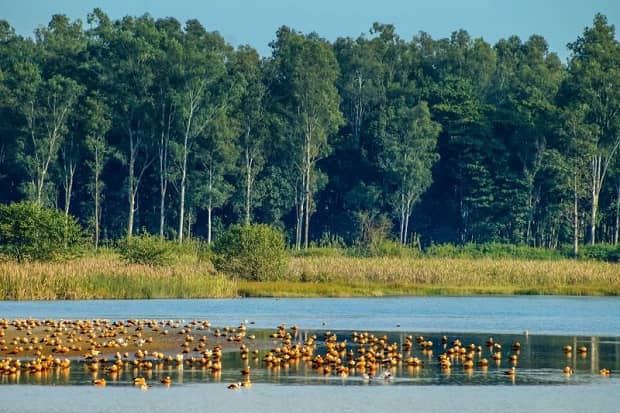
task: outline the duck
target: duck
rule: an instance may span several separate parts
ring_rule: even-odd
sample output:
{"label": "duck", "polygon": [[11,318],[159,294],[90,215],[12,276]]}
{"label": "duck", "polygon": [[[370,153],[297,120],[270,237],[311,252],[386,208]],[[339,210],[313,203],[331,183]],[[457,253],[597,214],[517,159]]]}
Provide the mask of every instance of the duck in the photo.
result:
{"label": "duck", "polygon": [[146,384],[146,379],[143,377],[137,377],[133,379],[133,384],[137,386],[141,386]]}
{"label": "duck", "polygon": [[172,384],[172,378],[171,380],[170,376],[166,376],[160,380],[162,384],[166,385],[168,386]]}
{"label": "duck", "polygon": [[239,390],[241,388],[242,384],[241,382],[236,382],[228,385],[227,388],[231,390]]}
{"label": "duck", "polygon": [[563,373],[566,375],[570,375],[574,374],[574,371],[572,367],[568,366],[567,366],[563,368]]}
{"label": "duck", "polygon": [[92,382],[93,385],[102,387],[105,386],[106,386],[106,380],[103,378],[97,378],[99,379],[94,379]]}
{"label": "duck", "polygon": [[506,371],[505,370],[505,375],[510,376],[515,376],[516,374],[516,368],[514,367],[513,366],[510,370]]}
{"label": "duck", "polygon": [[612,371],[606,368],[602,368],[601,370],[600,368],[599,374],[602,376],[610,376]]}
{"label": "duck", "polygon": [[566,353],[571,353],[572,351],[573,350],[571,345],[567,345],[563,347],[563,352]]}

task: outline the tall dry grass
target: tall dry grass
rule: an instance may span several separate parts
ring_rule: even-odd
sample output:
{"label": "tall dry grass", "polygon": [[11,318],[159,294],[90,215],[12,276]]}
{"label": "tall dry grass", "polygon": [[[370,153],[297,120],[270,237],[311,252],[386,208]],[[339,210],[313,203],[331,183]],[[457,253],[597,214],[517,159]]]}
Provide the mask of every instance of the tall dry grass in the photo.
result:
{"label": "tall dry grass", "polygon": [[340,257],[307,257],[291,259],[290,267],[290,280],[325,283],[330,282],[350,284],[360,284],[367,283],[425,287],[428,292],[432,288],[444,288],[448,291],[456,291],[460,289],[466,293],[530,293],[610,295],[620,295],[620,265],[611,263],[567,260],[555,260],[549,261],[512,259],[422,258],[362,258]]}
{"label": "tall dry grass", "polygon": [[210,297],[231,297],[237,294],[236,282],[216,273],[210,263],[178,264],[172,266],[162,267],[125,263],[115,257],[89,257],[62,263],[20,263],[8,262],[0,263],[0,299],[9,300],[95,299],[104,298],[187,298]]}
{"label": "tall dry grass", "polygon": [[340,256],[312,257],[298,257],[291,260],[287,274],[282,280],[267,282],[236,281],[217,273],[209,262],[190,262],[182,260],[173,265],[157,267],[138,264],[127,264],[114,255],[109,254],[96,257],[87,257],[63,263],[32,263],[20,264],[9,262],[0,263],[0,299],[9,300],[95,299],[102,298],[193,298],[251,296],[334,296],[430,295],[515,294],[620,295],[620,264],[564,260],[543,261],[539,260],[448,258],[359,258]]}

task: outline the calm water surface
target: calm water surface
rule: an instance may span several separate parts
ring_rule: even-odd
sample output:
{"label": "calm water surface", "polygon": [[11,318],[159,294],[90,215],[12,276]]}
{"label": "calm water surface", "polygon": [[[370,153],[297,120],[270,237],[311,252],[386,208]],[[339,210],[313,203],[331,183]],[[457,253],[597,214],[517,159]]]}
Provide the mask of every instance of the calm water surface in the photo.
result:
{"label": "calm water surface", "polygon": [[52,318],[96,318],[119,319],[134,318],[183,319],[208,319],[215,325],[234,325],[244,320],[255,322],[254,327],[273,328],[281,323],[296,324],[302,328],[313,329],[326,328],[344,330],[407,330],[433,332],[452,331],[465,332],[520,333],[527,330],[532,334],[571,334],[620,336],[620,297],[515,296],[511,297],[413,297],[391,298],[311,299],[258,299],[134,300],[57,301],[45,302],[0,302],[0,317],[10,318],[29,317],[41,319]]}
{"label": "calm water surface", "polygon": [[[0,302],[0,318],[76,319],[103,318],[118,320],[133,318],[166,319],[209,319],[214,326],[236,325],[246,319],[252,331],[264,337],[279,324],[298,325],[302,336],[317,334],[320,338],[327,329],[337,333],[340,339],[350,337],[353,330],[374,332],[387,335],[390,342],[403,343],[405,336],[422,334],[434,341],[433,353],[424,354],[416,346],[412,354],[424,359],[425,367],[418,371],[404,365],[393,368],[393,380],[372,379],[368,381],[352,376],[345,379],[335,376],[323,377],[305,363],[292,364],[286,368],[268,369],[259,361],[251,361],[253,388],[236,391],[226,390],[227,383],[238,381],[243,363],[238,352],[224,353],[222,375],[214,376],[207,370],[196,367],[163,367],[142,373],[154,387],[144,392],[131,385],[136,372],[128,369],[110,380],[104,389],[91,386],[92,375],[84,365],[75,365],[66,373],[52,372],[38,376],[22,374],[16,378],[1,377],[0,384],[0,412],[100,412],[136,410],[161,412],[248,411],[339,411],[343,412],[400,411],[518,412],[525,411],[563,412],[620,412],[620,380],[617,374],[602,378],[597,371],[604,366],[620,373],[620,298],[520,297],[435,297],[322,299],[146,300],[125,300],[30,302]],[[505,356],[499,365],[491,363],[486,371],[465,372],[457,363],[448,374],[439,368],[436,356],[445,350],[439,340],[444,333],[451,340],[458,337],[465,344],[483,344],[490,334],[505,346]],[[506,359],[513,341],[522,342],[517,375],[514,379],[503,374],[510,366]],[[565,355],[560,349],[567,344],[574,346],[586,345],[590,350],[586,355]],[[158,384],[160,378],[169,375],[175,382],[170,389]],[[568,364],[577,373],[567,378],[560,370]],[[486,348],[481,356],[490,358],[490,350]]]}

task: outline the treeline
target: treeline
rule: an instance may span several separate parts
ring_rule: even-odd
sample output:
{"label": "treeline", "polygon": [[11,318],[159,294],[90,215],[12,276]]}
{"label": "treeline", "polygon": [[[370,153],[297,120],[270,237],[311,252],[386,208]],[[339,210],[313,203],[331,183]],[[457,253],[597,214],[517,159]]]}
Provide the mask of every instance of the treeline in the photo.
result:
{"label": "treeline", "polygon": [[399,37],[392,25],[374,24],[368,35],[329,42],[314,33],[306,35],[284,26],[276,32],[271,56],[262,57],[249,46],[233,48],[216,32],[209,32],[195,19],[182,24],[173,18],[154,19],[148,15],[112,20],[97,8],[82,23],[57,14],[31,38],[18,37],[8,22],[0,20],[0,203],[28,200],[75,215],[97,245],[143,231],[180,241],[197,236],[209,242],[232,223],[264,222],[284,229],[290,245],[300,248],[313,244],[363,243],[386,237],[408,244],[504,242],[555,248],[563,244],[618,242],[620,203],[620,45],[606,17],[601,15],[572,42],[566,66],[537,34],[524,41],[514,36],[492,45],[459,29],[446,39],[434,39],[422,32],[409,41]]}

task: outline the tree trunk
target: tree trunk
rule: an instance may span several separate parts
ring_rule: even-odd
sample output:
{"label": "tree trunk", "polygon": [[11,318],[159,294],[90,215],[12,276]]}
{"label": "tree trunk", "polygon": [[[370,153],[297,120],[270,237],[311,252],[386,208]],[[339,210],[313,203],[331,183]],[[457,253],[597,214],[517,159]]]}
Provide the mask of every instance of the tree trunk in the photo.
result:
{"label": "tree trunk", "polygon": [[208,233],[207,240],[208,244],[211,244],[212,238],[212,208],[210,203],[209,202],[208,213]]}
{"label": "tree trunk", "polygon": [[183,239],[184,214],[185,206],[186,181],[187,173],[187,169],[188,147],[189,136],[191,132],[191,126],[193,115],[193,107],[191,107],[188,117],[184,139],[184,142],[182,156],[182,163],[180,197],[179,225],[179,232],[178,237],[179,243],[182,243]]}
{"label": "tree trunk", "polygon": [[596,241],[596,221],[599,201],[599,197],[602,183],[602,179],[603,177],[601,173],[602,162],[602,158],[599,154],[593,157],[592,166],[592,189],[591,193],[592,197],[591,213],[590,236],[590,241],[591,245],[594,245]]}
{"label": "tree trunk", "polygon": [[186,179],[186,163],[184,159],[184,163],[182,173],[181,182],[180,203],[180,207],[179,230],[178,239],[179,243],[183,243],[183,235],[184,217],[185,201]]}
{"label": "tree trunk", "polygon": [[95,250],[97,250],[99,245],[100,237],[100,218],[101,214],[100,207],[100,183],[99,174],[100,162],[101,162],[98,149],[95,149],[95,183],[94,181],[95,189],[94,199],[95,203],[95,215],[94,219],[95,229],[95,238],[94,242]]}
{"label": "tree trunk", "polygon": [[209,198],[208,203],[208,231],[207,240],[208,244],[211,244],[212,238],[212,214],[213,206],[212,208],[213,186],[212,176],[213,174],[211,165],[209,168],[208,187]]}
{"label": "tree trunk", "polygon": [[574,183],[573,188],[574,194],[573,217],[573,255],[575,258],[578,256],[579,242],[579,226],[578,203],[578,186],[577,171],[575,168],[574,175]]}
{"label": "tree trunk", "polygon": [[130,130],[129,134],[130,138],[130,150],[128,188],[129,210],[128,222],[127,235],[128,238],[131,238],[133,234],[134,221],[135,205],[135,193],[134,189],[135,181],[135,163],[136,151],[133,134]]}
{"label": "tree trunk", "polygon": [[617,187],[617,194],[616,203],[615,220],[614,239],[613,241],[614,245],[618,245],[620,233],[620,177],[618,178]]}
{"label": "tree trunk", "polygon": [[408,239],[408,230],[409,222],[412,210],[411,206],[412,202],[410,198],[408,197],[407,196],[406,208],[405,223],[404,227],[403,240],[403,245],[407,245]]}
{"label": "tree trunk", "polygon": [[304,190],[305,204],[305,215],[304,238],[304,248],[308,249],[309,227],[310,212],[311,202],[310,183],[311,173],[311,167],[310,144],[311,138],[307,136],[306,140],[305,157],[306,155],[305,166],[305,186]]}
{"label": "tree trunk", "polygon": [[74,160],[70,160],[68,166],[65,162],[64,168],[65,170],[64,197],[64,203],[65,225],[65,248],[66,246],[66,239],[68,235],[68,228],[70,207],[71,201],[72,191],[74,180],[74,176],[77,166],[77,162]]}
{"label": "tree trunk", "polygon": [[168,173],[168,156],[170,133],[173,115],[173,111],[170,107],[168,108],[167,125],[164,124],[166,108],[165,102],[162,106],[161,120],[160,127],[161,130],[159,146],[160,193],[160,218],[159,233],[161,238],[164,238],[165,222],[165,202],[169,180]]}
{"label": "tree trunk", "polygon": [[[250,153],[250,149],[246,143],[245,152],[246,179],[245,209],[245,224],[249,225],[251,221],[251,196],[253,180],[252,173],[253,162],[254,160]],[[250,128],[248,127],[246,131],[246,141],[249,140]]]}
{"label": "tree trunk", "polygon": [[304,213],[304,207],[305,203],[303,194],[305,187],[303,181],[301,187],[296,187],[296,237],[295,246],[296,250],[301,250],[302,234],[303,221]]}

